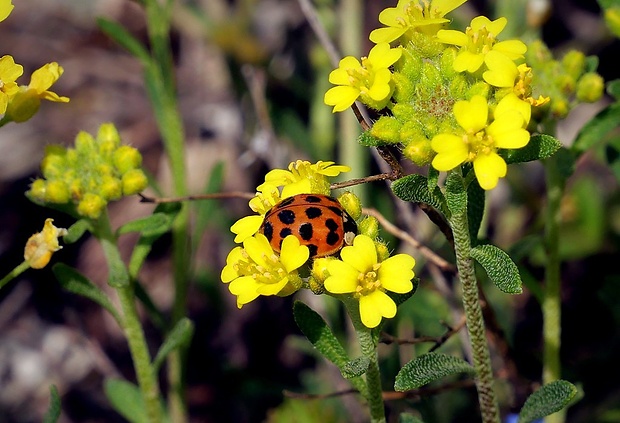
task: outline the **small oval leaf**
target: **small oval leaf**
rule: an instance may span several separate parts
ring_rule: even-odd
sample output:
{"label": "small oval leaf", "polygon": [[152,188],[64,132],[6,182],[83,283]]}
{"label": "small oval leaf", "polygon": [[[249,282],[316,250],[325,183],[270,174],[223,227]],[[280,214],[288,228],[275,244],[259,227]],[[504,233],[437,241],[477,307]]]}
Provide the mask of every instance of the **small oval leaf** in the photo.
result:
{"label": "small oval leaf", "polygon": [[357,358],[350,361],[343,366],[341,373],[345,379],[350,379],[361,376],[367,372],[370,360],[367,356],[361,356]]}
{"label": "small oval leaf", "polygon": [[485,270],[488,276],[493,282],[502,292],[510,294],[520,294],[522,291],[522,283],[518,268],[506,252],[493,245],[486,244],[475,247],[470,250],[471,257],[477,261]]}
{"label": "small oval leaf", "polygon": [[545,159],[552,156],[561,148],[562,144],[553,136],[545,134],[533,135],[525,147],[519,149],[503,150],[500,152],[507,164],[513,164]]}
{"label": "small oval leaf", "polygon": [[558,411],[564,408],[570,403],[577,393],[577,388],[569,382],[564,380],[558,380],[543,386],[535,392],[530,395],[523,406],[519,414],[518,423],[529,423],[535,420],[542,418]]}
{"label": "small oval leaf", "polygon": [[131,423],[148,423],[148,418],[142,394],[137,386],[125,380],[108,378],[104,381],[104,391],[106,396],[115,410]]}
{"label": "small oval leaf", "polygon": [[395,195],[404,201],[418,203],[423,203],[428,204],[436,209],[445,215],[447,214],[447,208],[443,194],[437,185],[431,190],[428,186],[428,180],[424,176],[417,174],[413,174],[401,178],[396,181],[390,186]]}
{"label": "small oval leaf", "polygon": [[155,213],[149,216],[131,221],[121,226],[117,231],[119,235],[131,232],[138,232],[145,236],[156,235],[160,235],[170,230],[171,227],[174,220],[174,215],[163,213]]}
{"label": "small oval leaf", "polygon": [[423,355],[405,364],[396,377],[394,389],[401,392],[418,388],[435,380],[457,373],[465,373],[473,375],[476,373],[475,369],[467,362],[457,357],[445,354],[431,352]]}

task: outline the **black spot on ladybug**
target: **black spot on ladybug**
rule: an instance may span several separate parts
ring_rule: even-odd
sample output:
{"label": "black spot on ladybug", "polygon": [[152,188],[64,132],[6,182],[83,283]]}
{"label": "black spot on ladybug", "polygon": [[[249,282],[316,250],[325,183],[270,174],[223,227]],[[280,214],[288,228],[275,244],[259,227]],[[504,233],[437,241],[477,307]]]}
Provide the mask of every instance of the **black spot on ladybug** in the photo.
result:
{"label": "black spot on ladybug", "polygon": [[313,233],[313,228],[312,224],[308,223],[304,223],[299,226],[299,234],[303,240],[308,241],[312,239]]}
{"label": "black spot on ladybug", "polygon": [[312,257],[313,257],[317,254],[318,250],[318,249],[317,245],[311,244],[307,244],[307,246],[309,250],[309,256]]}
{"label": "black spot on ladybug", "polygon": [[266,221],[263,223],[262,232],[267,239],[271,242],[271,241],[273,237],[273,227],[271,223],[267,221]]}
{"label": "black spot on ladybug", "polygon": [[340,239],[339,235],[335,232],[329,232],[326,238],[326,242],[331,246],[336,245],[340,240]]}
{"label": "black spot on ladybug", "polygon": [[292,235],[292,231],[291,229],[287,227],[280,230],[279,236],[283,239],[287,236],[290,235]]}
{"label": "black spot on ladybug", "polygon": [[331,218],[327,218],[325,222],[325,226],[331,231],[336,231],[339,227],[338,223]]}
{"label": "black spot on ladybug", "polygon": [[284,224],[289,225],[295,222],[295,213],[291,210],[282,210],[278,212],[277,216],[280,221]]}
{"label": "black spot on ladybug", "polygon": [[305,197],[305,201],[311,203],[319,203],[323,200],[321,199],[323,198],[312,195],[309,195]]}
{"label": "black spot on ladybug", "polygon": [[308,207],[305,211],[306,216],[310,219],[314,219],[321,216],[322,214],[322,212],[320,208],[316,207]]}
{"label": "black spot on ladybug", "polygon": [[337,215],[342,215],[343,213],[341,208],[336,206],[328,206],[329,209]]}

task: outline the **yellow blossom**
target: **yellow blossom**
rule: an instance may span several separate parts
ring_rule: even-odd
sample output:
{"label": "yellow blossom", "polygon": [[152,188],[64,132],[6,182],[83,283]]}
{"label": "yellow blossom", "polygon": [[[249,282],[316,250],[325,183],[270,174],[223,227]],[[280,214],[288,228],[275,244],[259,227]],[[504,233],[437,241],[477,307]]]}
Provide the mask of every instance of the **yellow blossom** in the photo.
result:
{"label": "yellow blossom", "polygon": [[453,64],[453,68],[458,72],[467,71],[471,73],[476,72],[484,62],[486,55],[491,51],[502,53],[512,60],[522,59],[527,49],[526,45],[522,42],[518,40],[497,41],[497,37],[503,30],[507,23],[507,18],[501,17],[493,21],[483,16],[478,16],[472,20],[470,26],[466,29],[465,33],[455,30],[441,30],[437,32],[437,37],[441,42],[454,45],[461,47]]}
{"label": "yellow blossom", "polygon": [[507,167],[505,162],[497,153],[498,148],[516,149],[524,147],[529,142],[530,134],[524,128],[524,118],[520,110],[506,106],[510,101],[514,101],[514,97],[508,96],[501,100],[496,109],[494,120],[488,125],[489,105],[484,97],[476,95],[469,101],[459,101],[455,103],[453,111],[457,122],[464,131],[460,134],[442,133],[437,135],[432,139],[431,146],[437,153],[432,162],[433,167],[440,171],[448,171],[465,162],[473,162],[475,174],[481,187],[486,190],[492,189],[497,185],[498,179],[506,175]]}
{"label": "yellow blossom", "polygon": [[12,11],[14,7],[12,4],[12,0],[0,0],[0,22],[4,21],[10,14]]}
{"label": "yellow blossom", "polygon": [[[8,104],[11,98],[20,90],[15,80],[23,74],[23,67],[20,65],[15,63],[13,57],[9,55],[6,55],[0,58],[0,114],[5,113]],[[0,15],[2,11],[2,7],[0,5]]]}
{"label": "yellow blossom", "polygon": [[238,220],[232,225],[230,229],[236,236],[233,242],[240,243],[257,233],[263,221],[265,214],[274,206],[282,200],[277,185],[265,183],[258,187],[256,196],[250,200],[249,207],[259,215],[246,216]]}
{"label": "yellow blossom", "polygon": [[347,109],[359,98],[365,104],[375,109],[379,110],[386,106],[393,90],[391,82],[392,74],[389,67],[399,60],[403,51],[399,48],[390,48],[389,43],[380,43],[371,49],[368,56],[361,59],[361,63],[355,57],[347,56],[340,61],[338,69],[333,70],[329,76],[329,82],[338,86],[328,89],[324,97],[324,103],[333,107],[333,112],[339,112]]}
{"label": "yellow blossom", "polygon": [[418,31],[433,35],[440,25],[450,21],[443,16],[463,4],[467,0],[399,0],[397,6],[393,8],[387,8],[382,11],[379,16],[379,21],[387,27],[373,30],[370,34],[369,39],[376,44],[383,43],[389,43],[412,31]]}
{"label": "yellow blossom", "polygon": [[359,302],[360,316],[363,324],[371,329],[378,326],[383,317],[390,318],[394,317],[396,313],[396,304],[385,292],[406,293],[414,289],[411,281],[414,276],[413,268],[415,264],[414,258],[405,254],[398,254],[383,261],[378,260],[375,244],[371,238],[365,235],[359,235],[354,238],[353,245],[344,247],[341,253],[342,260],[332,260],[327,263],[327,268],[330,275],[324,282],[325,289],[334,294],[352,294]]}
{"label": "yellow blossom", "polygon": [[237,297],[237,304],[239,308],[255,299],[260,295],[268,296],[275,295],[283,296],[292,294],[302,286],[302,281],[297,270],[309,259],[309,251],[307,247],[300,244],[299,240],[293,236],[287,236],[283,241],[279,257],[273,250],[266,237],[260,233],[243,241],[243,247],[236,247],[229,253],[226,264],[221,273],[221,278],[224,283],[230,283],[229,288],[230,292]]}
{"label": "yellow blossom", "polygon": [[67,234],[67,230],[63,228],[58,228],[53,225],[53,219],[49,218],[45,220],[44,227],[42,231],[31,236],[27,241],[24,252],[24,259],[29,263],[31,268],[40,269],[46,266],[49,262],[53,253],[63,248],[59,245],[58,238]]}

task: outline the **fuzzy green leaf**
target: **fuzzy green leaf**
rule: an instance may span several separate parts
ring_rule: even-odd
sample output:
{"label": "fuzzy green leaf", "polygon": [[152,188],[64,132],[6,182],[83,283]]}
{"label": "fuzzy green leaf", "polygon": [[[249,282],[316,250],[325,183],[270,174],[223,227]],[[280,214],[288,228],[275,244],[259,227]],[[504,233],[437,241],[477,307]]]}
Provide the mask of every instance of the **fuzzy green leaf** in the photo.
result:
{"label": "fuzzy green leaf", "polygon": [[620,79],[616,79],[616,80],[609,81],[607,84],[607,93],[612,96],[616,100],[620,100]]}
{"label": "fuzzy green leaf", "polygon": [[105,380],[104,385],[104,391],[106,396],[115,410],[131,423],[148,423],[148,418],[143,398],[139,389],[136,385],[124,380],[110,378]]}
{"label": "fuzzy green leaf", "polygon": [[68,228],[68,233],[62,239],[65,244],[71,244],[76,242],[83,236],[85,232],[92,230],[92,225],[90,220],[84,219],[80,219]]}
{"label": "fuzzy green leaf", "polygon": [[518,268],[506,252],[493,245],[485,244],[472,248],[470,252],[471,256],[484,268],[489,277],[502,292],[510,294],[518,294],[522,292],[522,284]]}
{"label": "fuzzy green leaf", "polygon": [[570,403],[577,393],[577,388],[569,382],[564,380],[558,380],[543,386],[528,397],[519,414],[518,423],[528,423],[544,417],[556,412],[564,408]]}
{"label": "fuzzy green leaf", "polygon": [[428,186],[427,178],[418,174],[412,174],[399,179],[394,182],[391,187],[395,195],[404,201],[418,203],[424,203],[433,207],[445,215],[447,212],[447,208],[444,197],[439,187],[436,187],[431,191]]}
{"label": "fuzzy green leaf", "polygon": [[344,378],[349,379],[356,377],[362,376],[368,369],[370,360],[367,356],[361,356],[357,358],[350,361],[344,365],[341,372]]}
{"label": "fuzzy green leaf", "polygon": [[62,287],[71,292],[85,297],[93,301],[110,312],[120,325],[122,325],[122,320],[118,312],[106,294],[95,285],[87,278],[75,269],[62,263],[56,263],[52,269],[54,274]]}
{"label": "fuzzy green leaf", "polygon": [[127,50],[144,64],[150,63],[151,58],[146,48],[122,26],[112,21],[102,18],[98,18],[97,23],[100,29],[113,40],[118,44]]}
{"label": "fuzzy green leaf", "polygon": [[[302,332],[318,351],[326,358],[333,363],[343,372],[344,367],[351,361],[345,350],[321,316],[305,304],[297,300],[293,306],[294,319]],[[354,377],[349,379],[353,386],[360,391],[364,395],[366,388],[365,381],[359,377]]]}
{"label": "fuzzy green leaf", "polygon": [[157,371],[168,355],[173,351],[178,348],[186,346],[190,344],[194,331],[194,325],[192,321],[187,318],[183,318],[177,322],[177,323],[167,336],[157,353],[153,362],[154,371]]}
{"label": "fuzzy green leaf", "polygon": [[435,380],[454,374],[460,373],[475,374],[475,369],[469,364],[463,360],[454,356],[438,353],[430,352],[412,360],[403,366],[396,377],[394,389],[401,392],[418,388]]}
{"label": "fuzzy green leaf", "polygon": [[119,235],[134,232],[138,232],[145,236],[156,235],[161,235],[169,231],[172,225],[175,216],[165,213],[154,213],[151,215],[128,222],[120,227],[117,232]]}
{"label": "fuzzy green leaf", "polygon": [[50,404],[46,413],[43,419],[43,423],[56,423],[60,417],[61,411],[61,402],[59,394],[57,389],[55,385],[50,385]]}
{"label": "fuzzy green leaf", "polygon": [[424,423],[423,420],[422,420],[415,416],[408,413],[401,413],[399,416],[398,423]]}
{"label": "fuzzy green leaf", "polygon": [[593,118],[586,123],[581,129],[571,149],[576,152],[582,153],[600,143],[604,142],[608,133],[617,128],[620,120],[620,103],[617,102],[610,105],[601,111]]}
{"label": "fuzzy green leaf", "polygon": [[446,182],[446,203],[448,208],[453,215],[460,215],[467,210],[467,193],[464,186],[462,176],[455,172],[449,172]]}
{"label": "fuzzy green leaf", "polygon": [[545,134],[533,135],[525,147],[518,149],[503,150],[499,153],[505,160],[507,164],[513,164],[545,159],[552,156],[561,148],[562,144],[553,136]]}

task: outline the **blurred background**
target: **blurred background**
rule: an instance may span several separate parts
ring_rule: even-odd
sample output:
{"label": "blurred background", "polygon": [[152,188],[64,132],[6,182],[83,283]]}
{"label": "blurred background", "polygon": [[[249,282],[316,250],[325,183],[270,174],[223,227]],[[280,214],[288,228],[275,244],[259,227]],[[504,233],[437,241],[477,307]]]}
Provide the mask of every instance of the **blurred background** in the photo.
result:
{"label": "blurred background", "polygon": [[[346,178],[381,173],[382,165],[368,149],[357,145],[358,125],[350,112],[335,116],[322,102],[332,64],[296,0],[196,0],[177,2],[173,34],[179,101],[187,138],[187,163],[191,193],[203,192],[213,174],[223,172],[217,191],[253,191],[269,169],[286,167],[292,160],[332,160],[355,168]],[[23,85],[34,69],[57,60],[66,71],[52,90],[71,99],[69,104],[44,103],[36,116],[26,123],[6,125],[0,132],[0,272],[2,276],[23,260],[23,246],[30,235],[40,230],[46,217],[54,217],[56,226],[69,227],[71,218],[31,203],[23,194],[38,173],[46,144],[71,144],[79,130],[95,134],[100,124],[113,121],[125,142],[141,150],[145,168],[166,191],[170,181],[161,141],[146,94],[140,63],[104,35],[97,26],[99,16],[121,23],[137,38],[146,41],[144,14],[139,4],[124,0],[14,0],[15,10],[0,26],[0,54],[11,54],[24,68]],[[290,307],[296,298],[261,298],[240,310],[218,276],[233,243],[229,225],[249,212],[246,199],[212,200],[212,213],[200,240],[189,298],[190,317],[197,327],[188,355],[187,392],[190,414],[193,422],[323,422],[364,421],[364,414],[353,396],[318,399],[294,399],[282,392],[325,394],[349,387],[335,367],[318,359],[295,325]],[[49,385],[58,386],[64,410],[60,422],[124,422],[110,406],[101,386],[107,377],[135,378],[127,346],[114,320],[94,303],[61,290],[49,268],[27,272],[0,291],[0,423],[40,422],[49,402]],[[568,411],[568,422],[620,422],[620,269],[617,264],[620,238],[620,202],[617,178],[603,162],[604,150],[584,154],[567,186],[562,216],[563,300],[562,360],[565,378],[583,389],[583,398]],[[495,333],[503,333],[506,343],[492,339],[500,388],[514,387],[514,410],[541,381],[541,310],[530,289],[517,296],[503,295],[481,277],[491,309]],[[620,76],[617,60],[620,44],[607,30],[596,1],[582,0],[528,2],[548,12],[536,12],[541,37],[558,56],[572,47],[599,58],[598,72],[609,82]],[[540,209],[544,208],[544,175],[539,163],[510,167],[508,177],[489,195],[485,237],[508,251],[522,238],[543,233]],[[421,254],[384,232],[392,248],[415,255],[421,287],[384,329],[397,337],[439,336],[458,323],[458,312],[451,302],[450,283],[425,269]],[[379,26],[378,13],[395,1],[314,0],[315,10],[342,55],[364,56],[370,48],[368,33]],[[352,189],[397,226],[411,228],[412,235],[450,261],[452,257],[443,237],[417,208],[397,204],[385,183],[377,182]],[[476,400],[473,386],[432,394],[388,401],[391,422],[403,410],[417,410],[429,422],[475,422]],[[142,270],[141,280],[160,308],[168,311],[173,298],[168,237],[162,237]],[[86,237],[55,254],[53,260],[75,266],[106,291],[107,270],[99,245]],[[496,18],[498,7],[509,14],[511,37],[525,31],[525,1],[469,1],[452,16],[463,27],[477,13]],[[611,101],[606,99],[576,108],[558,128],[557,138],[569,146],[583,124]],[[393,375],[407,359],[428,349],[428,345],[404,346],[381,346],[386,390],[393,384]],[[152,213],[153,206],[130,197],[109,206],[113,225]],[[513,254],[527,283],[541,281],[544,272],[538,256],[522,252]],[[303,292],[300,297],[335,322],[343,322],[342,310],[333,302]],[[147,335],[154,352],[162,341],[158,332],[146,321]],[[453,337],[441,351],[458,353],[463,349],[458,337]],[[128,255],[136,239],[126,234],[121,246]],[[352,336],[341,323],[343,337]]]}

